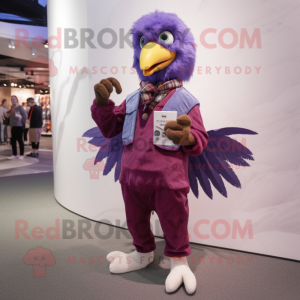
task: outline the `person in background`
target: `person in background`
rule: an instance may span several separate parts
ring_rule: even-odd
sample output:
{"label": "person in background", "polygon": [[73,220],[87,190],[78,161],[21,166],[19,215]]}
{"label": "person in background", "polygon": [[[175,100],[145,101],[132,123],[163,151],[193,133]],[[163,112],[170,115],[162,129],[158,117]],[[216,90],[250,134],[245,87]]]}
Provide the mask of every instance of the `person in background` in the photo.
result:
{"label": "person in background", "polygon": [[[23,159],[24,157],[24,153],[23,132],[23,128],[25,124],[26,118],[27,120],[27,115],[25,111],[22,106],[18,104],[18,99],[14,94],[11,98],[12,106],[10,111],[6,112],[5,116],[10,117],[11,135],[12,150],[13,154],[12,156],[7,158],[8,159],[18,159],[16,158]],[[17,140],[20,148],[20,155],[18,158],[17,153],[17,146],[16,144]]]}
{"label": "person in background", "polygon": [[[7,138],[9,141],[11,146],[12,144],[12,140],[11,129],[10,122],[10,118],[9,116],[8,121],[9,119],[8,124],[6,128]],[[12,105],[8,106],[10,105],[7,105],[7,109],[8,109],[7,113],[10,113]]]}
{"label": "person in background", "polygon": [[[28,136],[28,132],[30,127],[30,122],[28,118],[25,123],[24,134],[24,145],[29,145],[27,137]],[[23,106],[24,110],[25,109],[27,116],[29,116],[29,112],[31,107],[30,107],[27,102],[26,105],[27,103],[26,107]],[[25,104],[25,102],[23,103]]]}
{"label": "person in background", "polygon": [[32,152],[26,156],[33,157],[37,157],[39,156],[38,151],[39,147],[39,143],[42,130],[43,121],[42,120],[42,111],[41,107],[37,106],[35,103],[33,98],[28,98],[26,103],[30,106],[30,110],[28,114],[28,119],[30,122],[29,135],[29,139],[31,143],[32,148]]}
{"label": "person in background", "polygon": [[7,127],[3,122],[5,118],[5,114],[8,110],[6,106],[7,106],[7,100],[5,99],[3,99],[0,106],[0,143],[1,145],[5,144],[5,141],[9,141],[8,137],[7,136]]}

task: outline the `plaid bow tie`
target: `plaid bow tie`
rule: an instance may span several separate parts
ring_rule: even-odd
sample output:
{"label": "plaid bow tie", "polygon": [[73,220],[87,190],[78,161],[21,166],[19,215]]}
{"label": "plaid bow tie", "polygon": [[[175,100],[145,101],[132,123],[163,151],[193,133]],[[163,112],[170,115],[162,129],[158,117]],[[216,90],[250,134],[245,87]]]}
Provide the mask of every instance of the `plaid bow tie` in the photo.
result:
{"label": "plaid bow tie", "polygon": [[146,81],[141,81],[140,84],[141,89],[142,87],[141,94],[141,99],[143,104],[145,105],[151,103],[152,101],[157,103],[161,101],[172,89],[182,87],[182,81],[179,79],[175,79],[164,82],[159,82],[156,86],[151,83],[152,82]]}

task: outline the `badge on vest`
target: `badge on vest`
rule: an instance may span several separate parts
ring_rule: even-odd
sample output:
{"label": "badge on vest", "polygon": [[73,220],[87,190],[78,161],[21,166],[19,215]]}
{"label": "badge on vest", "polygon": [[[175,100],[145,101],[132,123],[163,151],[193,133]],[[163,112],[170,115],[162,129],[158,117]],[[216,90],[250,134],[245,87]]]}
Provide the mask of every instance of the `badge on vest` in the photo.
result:
{"label": "badge on vest", "polygon": [[176,120],[177,118],[177,111],[154,111],[153,134],[153,142],[155,145],[166,146],[175,146],[175,145],[172,140],[168,139],[164,130],[164,128],[165,124],[169,121]]}

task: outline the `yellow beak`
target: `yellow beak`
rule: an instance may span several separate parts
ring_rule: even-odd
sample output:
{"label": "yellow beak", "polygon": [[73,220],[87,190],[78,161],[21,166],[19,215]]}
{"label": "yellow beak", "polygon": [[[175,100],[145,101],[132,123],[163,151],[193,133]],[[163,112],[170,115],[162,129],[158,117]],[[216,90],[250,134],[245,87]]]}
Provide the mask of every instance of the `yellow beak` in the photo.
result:
{"label": "yellow beak", "polygon": [[174,52],[170,51],[158,44],[154,42],[148,42],[142,49],[140,56],[140,69],[143,70],[143,75],[145,76],[149,76],[153,74],[154,72],[159,71],[167,67],[174,60],[176,56],[176,52]]}

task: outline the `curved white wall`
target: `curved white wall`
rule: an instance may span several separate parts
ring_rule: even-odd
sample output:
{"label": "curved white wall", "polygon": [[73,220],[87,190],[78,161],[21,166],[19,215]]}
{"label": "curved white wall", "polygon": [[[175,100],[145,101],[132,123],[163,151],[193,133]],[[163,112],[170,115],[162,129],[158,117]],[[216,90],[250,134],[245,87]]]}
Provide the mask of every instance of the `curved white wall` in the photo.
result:
{"label": "curved white wall", "polygon": [[[95,49],[78,47],[71,49],[49,49],[49,57],[58,71],[56,75],[51,77],[55,194],[57,201],[70,210],[93,220],[105,220],[121,227],[125,221],[125,212],[119,182],[115,183],[112,174],[90,180],[90,172],[82,167],[85,162],[97,154],[91,150],[83,151],[77,144],[88,140],[80,138],[86,130],[95,126],[90,113],[90,106],[94,98],[93,85],[102,79],[111,76],[118,78],[123,87],[123,94],[111,96],[118,105],[122,102],[127,94],[138,88],[138,77],[129,71],[132,64],[133,50],[126,44],[122,49],[119,44],[120,28],[126,33],[134,21],[144,14],[156,9],[177,13],[191,29],[197,41],[197,54],[196,71],[186,88],[201,101],[201,112],[207,130],[232,126],[249,128],[259,133],[255,136],[237,136],[238,142],[244,137],[255,158],[250,168],[235,170],[241,181],[242,189],[236,189],[225,183],[229,195],[227,199],[213,191],[214,199],[210,200],[201,191],[199,199],[189,194],[190,216],[189,231],[193,242],[295,259],[300,260],[299,195],[299,106],[297,96],[299,92],[299,51],[294,50],[299,43],[298,30],[299,26],[297,1],[291,1],[287,4],[278,0],[271,2],[233,0],[229,6],[222,0],[208,1],[180,1],[164,2],[155,0],[143,5],[137,0],[121,1],[50,0],[48,6],[49,36],[56,35],[57,28],[74,28],[79,35],[81,28],[90,28],[97,35],[102,28],[114,29],[118,37],[116,45],[110,49],[102,49],[94,38]],[[262,48],[258,50],[256,42],[251,49],[240,47],[241,33],[243,27],[251,37],[256,27],[260,31]],[[237,33],[238,44],[230,49],[220,45],[218,34],[226,28]],[[206,28],[215,28],[217,32],[208,34],[205,40],[210,44],[216,44],[216,48],[210,50],[204,46],[204,41],[200,42],[200,35]],[[163,235],[156,225],[154,214],[153,223],[155,235]],[[233,41],[229,33],[223,39],[228,45]],[[244,238],[237,230],[239,226],[246,229]],[[78,69],[78,75],[70,74],[70,67]],[[241,74],[234,74],[234,67],[241,67]],[[110,43],[111,39],[106,35],[103,42]],[[207,236],[204,240],[197,232]],[[199,220],[204,222],[198,229]]]}

